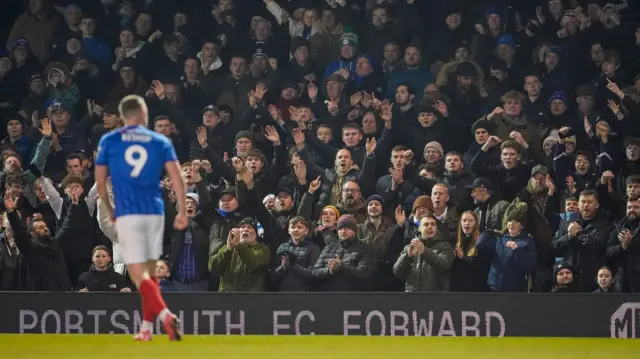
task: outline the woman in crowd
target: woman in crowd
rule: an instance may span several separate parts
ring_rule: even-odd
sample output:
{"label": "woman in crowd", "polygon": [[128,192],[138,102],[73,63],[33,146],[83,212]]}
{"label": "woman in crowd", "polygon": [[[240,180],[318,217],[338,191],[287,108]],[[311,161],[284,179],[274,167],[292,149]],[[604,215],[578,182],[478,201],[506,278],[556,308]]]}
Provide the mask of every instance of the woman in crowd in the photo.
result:
{"label": "woman in crowd", "polygon": [[451,292],[488,292],[487,279],[490,263],[488,256],[480,256],[477,246],[477,240],[480,235],[478,218],[476,213],[472,211],[466,211],[461,216],[458,225],[457,241],[454,250],[455,255],[451,272]]}

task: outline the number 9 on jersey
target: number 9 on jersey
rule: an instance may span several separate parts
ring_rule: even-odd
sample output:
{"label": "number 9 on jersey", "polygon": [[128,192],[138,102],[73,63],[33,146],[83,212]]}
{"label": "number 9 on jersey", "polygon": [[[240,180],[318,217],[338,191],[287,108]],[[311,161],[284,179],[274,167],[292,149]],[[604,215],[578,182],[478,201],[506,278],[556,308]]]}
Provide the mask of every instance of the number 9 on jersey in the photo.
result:
{"label": "number 9 on jersey", "polygon": [[146,150],[143,146],[139,145],[130,145],[126,150],[124,154],[125,159],[126,163],[133,167],[133,168],[130,174],[131,177],[134,178],[138,177],[143,169],[148,159],[148,154]]}

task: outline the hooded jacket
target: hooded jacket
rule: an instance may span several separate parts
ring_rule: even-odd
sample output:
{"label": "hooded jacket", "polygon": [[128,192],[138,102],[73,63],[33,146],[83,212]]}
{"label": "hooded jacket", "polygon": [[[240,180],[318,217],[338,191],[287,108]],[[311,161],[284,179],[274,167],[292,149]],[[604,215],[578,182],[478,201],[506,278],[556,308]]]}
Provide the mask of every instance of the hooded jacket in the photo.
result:
{"label": "hooded jacket", "polygon": [[[492,231],[486,231],[482,233],[478,239],[478,248],[483,255],[488,255],[491,259],[491,265],[488,277],[488,285],[492,291],[501,292],[527,292],[529,285],[529,277],[534,273],[536,265],[536,250],[534,241],[525,231],[524,226],[519,234],[515,237],[511,237],[508,232],[504,234]],[[515,241],[518,247],[515,249],[511,249],[505,245],[510,241]]]}
{"label": "hooded jacket", "polygon": [[410,244],[403,249],[393,268],[394,274],[399,278],[405,282],[405,292],[445,292],[449,291],[449,276],[453,261],[453,246],[449,243],[439,230],[435,237],[430,239],[421,239],[425,247],[425,251],[421,255],[417,254],[410,258],[407,252]]}
{"label": "hooded jacket", "polygon": [[113,265],[109,263],[107,268],[102,271],[96,269],[95,265],[92,265],[90,270],[81,274],[78,280],[78,287],[88,289],[90,293],[94,291],[111,292],[120,292],[123,288],[127,287],[125,278],[120,274],[114,271]]}

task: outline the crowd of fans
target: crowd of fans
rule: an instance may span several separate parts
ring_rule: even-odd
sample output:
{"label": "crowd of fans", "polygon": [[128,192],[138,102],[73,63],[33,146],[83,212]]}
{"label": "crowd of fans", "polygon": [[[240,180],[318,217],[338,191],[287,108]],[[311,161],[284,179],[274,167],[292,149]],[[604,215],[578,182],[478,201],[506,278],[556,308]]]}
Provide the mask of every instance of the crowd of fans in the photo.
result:
{"label": "crowd of fans", "polygon": [[[113,198],[97,198],[91,167],[100,135],[123,126],[118,110],[119,99],[130,94],[144,96],[150,111],[149,127],[171,139],[180,158],[187,191],[188,229],[179,232],[166,225],[163,257],[155,270],[164,291],[273,291],[640,292],[640,26],[622,21],[627,1],[608,3],[598,0],[278,0],[136,1],[102,0],[64,1],[28,0],[25,12],[15,20],[0,58],[0,96],[3,214],[0,250],[0,290],[93,291],[130,291],[116,235],[104,205]],[[161,181],[168,224],[176,212],[171,180]]]}

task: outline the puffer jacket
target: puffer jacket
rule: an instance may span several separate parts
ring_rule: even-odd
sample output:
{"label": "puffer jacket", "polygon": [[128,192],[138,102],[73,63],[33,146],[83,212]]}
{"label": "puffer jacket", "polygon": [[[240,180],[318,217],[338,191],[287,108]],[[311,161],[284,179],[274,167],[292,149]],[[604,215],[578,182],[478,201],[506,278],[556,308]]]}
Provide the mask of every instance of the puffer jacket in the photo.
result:
{"label": "puffer jacket", "polygon": [[257,242],[253,244],[230,250],[226,245],[222,248],[214,255],[209,258],[209,270],[215,275],[220,277],[219,292],[225,292],[243,291],[256,292],[265,291],[267,279],[268,266],[271,256],[268,246],[262,243]]}
{"label": "puffer jacket", "polygon": [[438,232],[434,238],[425,240],[421,239],[425,246],[425,251],[420,255],[409,257],[407,251],[410,245],[405,246],[394,266],[393,270],[395,275],[405,282],[405,292],[445,292],[449,291],[449,276],[453,261],[453,246],[447,241],[442,233]]}
{"label": "puffer jacket", "polygon": [[[511,237],[508,233],[504,234],[493,231],[486,231],[482,233],[478,239],[477,247],[482,255],[486,255],[491,257],[491,265],[488,278],[488,284],[492,291],[501,292],[527,292],[529,285],[529,278],[534,273],[536,266],[536,250],[534,240],[526,233],[523,227],[521,233],[515,237]],[[505,246],[508,241],[515,241],[518,246],[515,250]]]}
{"label": "puffer jacket", "polygon": [[276,258],[287,257],[289,262],[288,266],[284,266],[280,263],[271,271],[270,278],[274,285],[280,292],[303,291],[308,291],[313,289],[313,283],[311,273],[308,269],[316,263],[321,251],[319,247],[310,240],[310,238],[306,238],[303,241],[296,245],[292,239],[280,245],[277,250],[276,254]]}
{"label": "puffer jacket", "polygon": [[[321,286],[321,290],[325,292],[333,291],[338,292],[369,291],[371,286],[370,278],[375,268],[374,256],[371,247],[367,244],[356,239],[356,237],[327,245],[322,251],[318,260],[313,267],[311,272],[314,280],[318,281]],[[328,260],[339,258],[342,263],[338,271],[334,273],[331,273],[328,266]]]}

